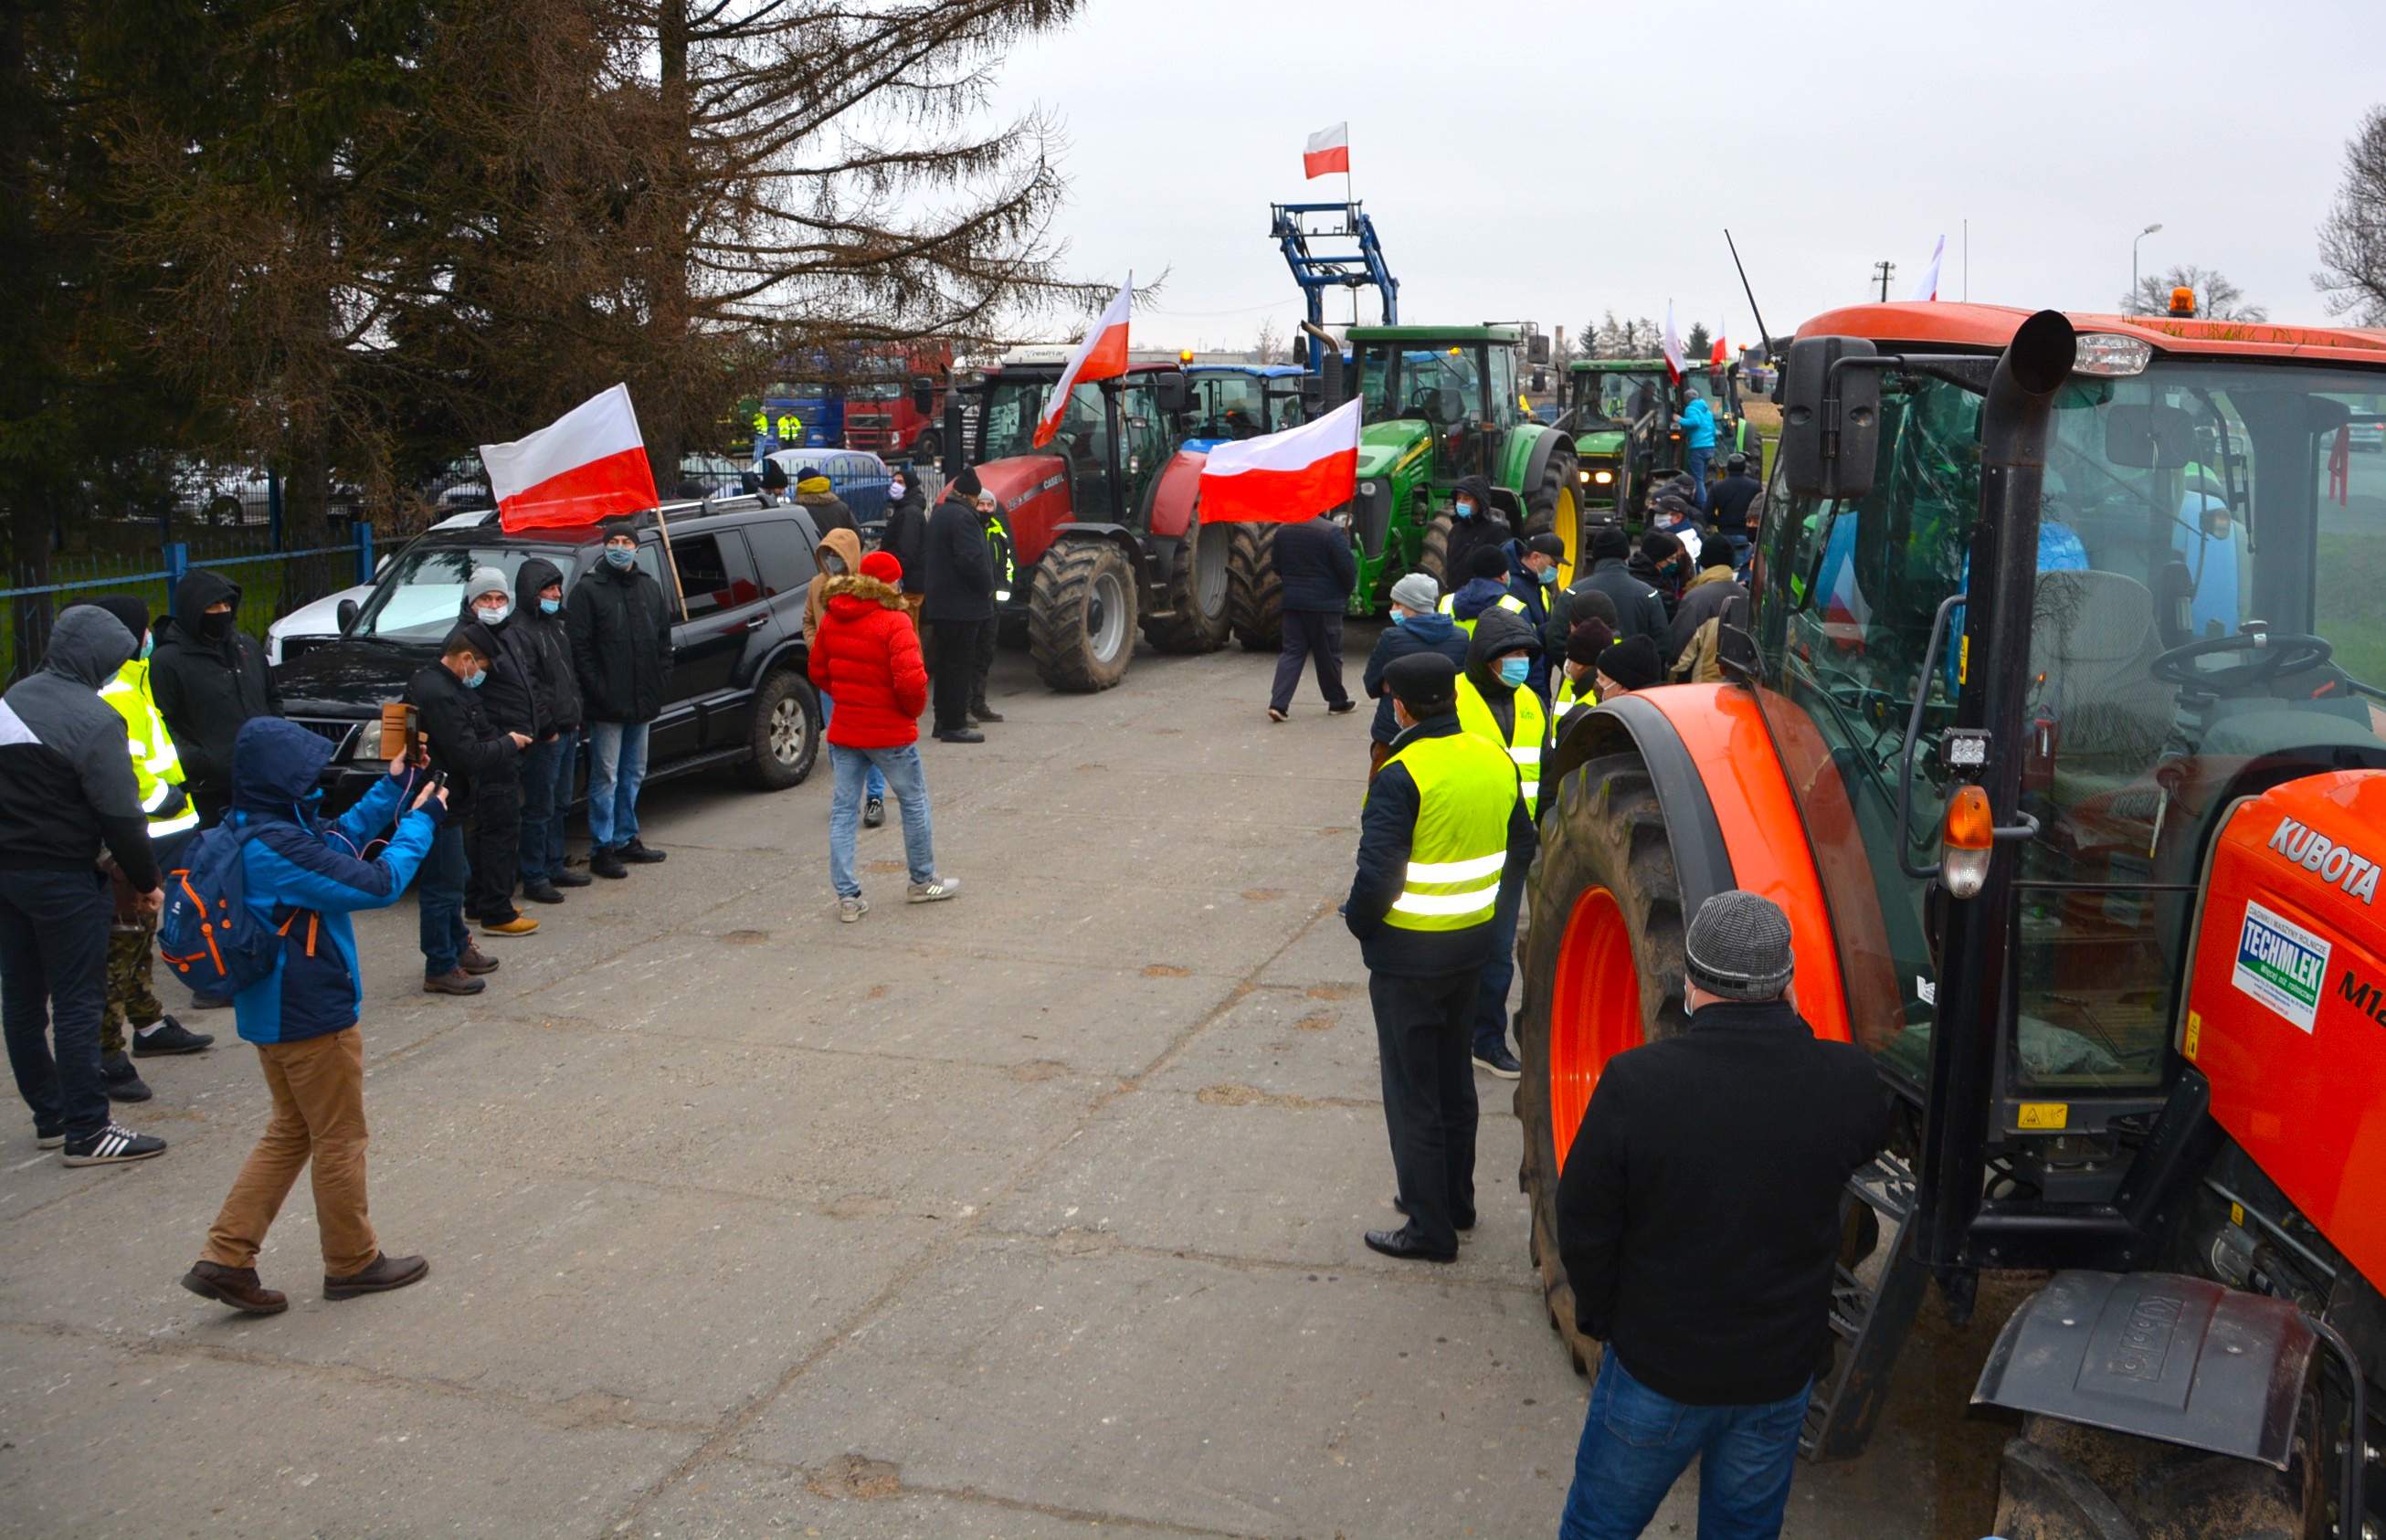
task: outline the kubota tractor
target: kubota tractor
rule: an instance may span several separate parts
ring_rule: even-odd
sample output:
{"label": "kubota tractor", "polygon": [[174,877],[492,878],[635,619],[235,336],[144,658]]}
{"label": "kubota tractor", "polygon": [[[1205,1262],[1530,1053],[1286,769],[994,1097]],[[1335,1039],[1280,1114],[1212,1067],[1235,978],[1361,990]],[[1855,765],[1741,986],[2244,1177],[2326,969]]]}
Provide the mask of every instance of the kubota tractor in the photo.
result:
{"label": "kubota tractor", "polygon": [[1709,894],[1739,886],[1779,902],[1796,932],[1795,1005],[1817,1033],[1867,1048],[1898,1112],[1891,1150],[1850,1183],[1848,1237],[1831,1312],[1839,1350],[1814,1394],[1805,1447],[1824,1459],[1858,1453],[1882,1409],[1897,1348],[1931,1285],[1960,1323],[1984,1271],[2053,1272],[2004,1323],[1972,1398],[2022,1414],[2005,1452],[1996,1532],[2004,1536],[2377,1536],[2386,1516],[2386,529],[2376,479],[2329,473],[2332,448],[2386,409],[2386,333],[1929,305],[1857,306],[1809,321],[1788,356],[1780,440],[1744,628],[1727,636],[1727,683],[1636,692],[1573,719],[1549,759],[1542,849],[1530,881],[1519,1089],[1535,1258],[1555,1325],[1589,1365],[1554,1233],[1557,1177],[1608,1059],[1684,1028],[1683,925]]}
{"label": "kubota tractor", "polygon": [[1226,527],[1199,525],[1197,506],[1201,453],[1180,450],[1190,403],[1187,376],[1174,363],[1136,363],[1123,377],[1074,386],[1055,436],[1041,449],[1034,444],[1035,429],[1068,349],[1018,348],[981,376],[956,383],[945,437],[982,482],[995,497],[1013,555],[1014,572],[998,575],[998,614],[1008,630],[1023,632],[1039,678],[1056,691],[1090,692],[1118,684],[1131,659],[1137,628],[1163,652],[1212,651],[1226,638]]}

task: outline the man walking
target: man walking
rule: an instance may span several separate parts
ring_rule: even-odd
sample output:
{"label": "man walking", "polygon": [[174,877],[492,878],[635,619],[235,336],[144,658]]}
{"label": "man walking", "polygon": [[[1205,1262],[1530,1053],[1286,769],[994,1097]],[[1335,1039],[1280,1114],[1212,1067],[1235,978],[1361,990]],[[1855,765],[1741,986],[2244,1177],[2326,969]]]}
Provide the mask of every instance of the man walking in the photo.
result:
{"label": "man walking", "polygon": [[574,585],[564,607],[584,710],[590,754],[587,784],[592,875],[610,879],[626,878],[626,863],[659,863],[667,858],[639,842],[635,807],[646,767],[649,726],[663,707],[672,659],[671,614],[657,579],[635,565],[639,548],[634,518],[623,517],[606,520],[603,561]]}
{"label": "man walking", "polygon": [[1344,613],[1357,581],[1356,558],[1349,534],[1328,513],[1306,520],[1281,524],[1275,533],[1272,555],[1282,587],[1283,634],[1267,714],[1272,722],[1285,721],[1304,666],[1313,661],[1318,686],[1331,714],[1344,714],[1356,708],[1343,682],[1341,647]]}
{"label": "man walking", "polygon": [[[523,759],[512,757],[488,765],[472,778],[468,832],[471,873],[465,911],[489,933],[512,936],[534,933],[540,922],[521,913],[512,901],[519,866],[523,798]],[[494,567],[481,567],[469,578],[459,624],[473,627],[488,652],[478,697],[493,728],[516,739],[525,753],[546,735],[533,679],[537,664],[534,643],[514,628],[514,604],[505,574]]]}
{"label": "man walking", "polygon": [[1794,1008],[1791,927],[1770,899],[1735,889],[1706,899],[1686,934],[1688,1030],[1616,1055],[1602,1071],[1560,1179],[1557,1241],[1582,1330],[1607,1344],[1591,1397],[1561,1530],[1562,1540],[1626,1540],[1639,1534],[1690,1459],[1701,1459],[1700,1534],[1770,1537],[1780,1529],[1813,1376],[1827,1350],[1833,1268],[1840,1244],[1840,1203],[1846,1181],[1886,1145],[1889,1106],[1870,1058],[1852,1045],[1818,1042]]}
{"label": "man walking", "polygon": [[1471,638],[1459,631],[1452,618],[1438,611],[1438,589],[1434,580],[1424,572],[1410,572],[1398,581],[1391,591],[1389,607],[1390,624],[1381,633],[1363,672],[1363,688],[1377,704],[1371,732],[1370,779],[1380,770],[1400,731],[1386,675],[1394,661],[1415,653],[1433,652],[1448,657],[1455,668],[1463,668]]}
{"label": "man walking", "polygon": [[1514,970],[1514,945],[1524,883],[1538,845],[1531,821],[1538,817],[1541,762],[1549,742],[1549,718],[1540,697],[1529,685],[1530,663],[1540,649],[1538,640],[1516,615],[1488,610],[1476,623],[1466,667],[1456,685],[1458,720],[1463,730],[1501,749],[1515,765],[1528,836],[1512,850],[1501,883],[1488,957],[1480,971],[1473,1012],[1472,1050],[1475,1066],[1503,1079],[1519,1079],[1522,1065],[1507,1046],[1507,1002]]}
{"label": "man walking", "polygon": [[1454,666],[1438,653],[1420,652],[1395,660],[1386,671],[1401,732],[1368,791],[1353,882],[1343,909],[1347,926],[1362,945],[1378,1037],[1386,1117],[1398,1183],[1395,1205],[1409,1220],[1400,1230],[1366,1233],[1365,1245],[1389,1257],[1446,1262],[1456,1259],[1459,1232],[1475,1224],[1474,1162],[1478,1108],[1468,1060],[1469,1021],[1479,972],[1489,953],[1501,873],[1511,853],[1531,839],[1513,762],[1499,749],[1460,730]]}
{"label": "man walking", "polygon": [[928,626],[928,667],[932,677],[934,734],[937,741],[965,744],[984,743],[984,734],[969,726],[970,697],[975,686],[978,627],[994,623],[994,574],[978,505],[983,491],[973,470],[964,470],[948,483],[945,495],[929,515],[924,542],[924,599],[920,614]]}
{"label": "man walking", "polygon": [[135,638],[107,610],[84,604],[59,614],[42,668],[0,695],[0,1022],[17,1086],[33,1115],[39,1147],[59,1148],[68,1166],[143,1160],[164,1153],[166,1143],[112,1123],[103,1080],[99,1035],[113,905],[97,863],[103,845],[142,906],[154,917],[164,899],[125,744],[123,720],[97,694],[133,653]]}
{"label": "man walking", "polygon": [[[440,658],[418,670],[408,682],[406,698],[416,709],[432,770],[446,774],[452,807],[470,807],[481,777],[508,774],[530,743],[526,735],[498,732],[488,721],[479,698],[492,647],[484,629],[475,624],[458,628],[445,643]],[[425,961],[424,993],[468,995],[483,992],[483,976],[499,964],[480,952],[463,920],[471,873],[461,822],[442,820],[421,861],[418,898],[421,946]]]}
{"label": "man walking", "polygon": [[562,889],[591,885],[593,878],[566,869],[565,818],[571,803],[583,710],[568,631],[562,617],[561,572],[551,561],[534,556],[523,562],[516,576],[517,610],[509,625],[519,659],[529,675],[537,718],[545,732],[525,753],[521,764],[522,808],[519,854],[523,896],[537,903],[562,903]]}
{"label": "man walking", "polygon": [[239,728],[255,716],[281,716],[283,707],[259,645],[236,627],[241,588],[214,572],[203,570],[190,572],[175,588],[173,613],[160,622],[151,661],[151,686],[157,707],[176,744],[188,791],[198,808],[202,829],[220,823],[231,802],[231,749]]}
{"label": "man walking", "polygon": [[[310,1164],[327,1300],[406,1287],[428,1273],[425,1258],[383,1254],[367,1211],[360,975],[349,912],[394,904],[429,848],[446,810],[444,790],[402,758],[337,822],[323,823],[314,815],[318,776],[331,757],[332,745],[296,724],[267,719],[244,727],[234,745],[234,824],[255,830],[241,849],[245,904],[269,926],[287,920],[271,969],[234,997],[239,1035],[255,1045],[272,1102],[272,1117],[220,1208],[200,1258],[180,1282],[191,1292],[255,1315],[286,1309],[286,1296],[262,1286],[253,1265],[266,1234],[301,1169]],[[388,839],[370,861],[359,856],[386,832]]]}
{"label": "man walking", "polygon": [[908,902],[923,904],[954,897],[961,884],[936,870],[930,806],[917,746],[917,716],[927,706],[928,678],[900,588],[901,565],[884,550],[861,557],[860,573],[832,578],[809,670],[818,690],[842,702],[826,732],[834,776],[830,821],[830,866],[841,922],[858,921],[869,909],[855,870],[856,825],[867,770],[882,771],[899,803],[909,874]]}
{"label": "man walking", "polygon": [[1701,394],[1696,384],[1686,379],[1682,385],[1684,403],[1676,425],[1684,434],[1685,471],[1693,483],[1695,506],[1703,512],[1708,499],[1707,479],[1715,446],[1716,422],[1712,409]]}

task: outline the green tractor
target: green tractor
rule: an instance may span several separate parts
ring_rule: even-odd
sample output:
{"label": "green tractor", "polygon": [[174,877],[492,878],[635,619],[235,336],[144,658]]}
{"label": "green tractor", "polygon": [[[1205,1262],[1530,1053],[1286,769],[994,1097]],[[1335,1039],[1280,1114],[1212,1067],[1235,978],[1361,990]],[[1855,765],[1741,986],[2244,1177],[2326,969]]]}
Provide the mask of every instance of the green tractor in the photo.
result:
{"label": "green tractor", "polygon": [[[1351,327],[1351,392],[1363,401],[1356,495],[1348,514],[1358,543],[1360,577],[1348,611],[1357,617],[1382,613],[1393,583],[1412,570],[1440,577],[1452,520],[1447,506],[1451,486],[1466,474],[1488,480],[1494,504],[1521,532],[1555,532],[1567,546],[1560,581],[1569,581],[1581,526],[1576,443],[1565,431],[1528,419],[1520,396],[1520,373],[1530,363],[1546,363],[1546,339],[1533,337],[1529,360],[1524,332],[1511,325]],[[1275,524],[1237,525],[1228,565],[1228,611],[1235,636],[1250,651],[1273,651],[1281,645],[1281,585],[1271,560]],[[1325,394],[1335,394],[1337,370],[1329,359]]]}
{"label": "green tractor", "polygon": [[[1678,472],[1685,464],[1682,439],[1674,424],[1682,405],[1681,392],[1670,385],[1664,360],[1655,359],[1581,359],[1570,365],[1567,394],[1556,425],[1575,437],[1579,460],[1578,476],[1586,520],[1595,523],[1620,522],[1635,530],[1641,524],[1649,488]],[[1719,475],[1729,454],[1744,450],[1762,468],[1762,434],[1746,418],[1739,394],[1739,364],[1693,366],[1687,378],[1699,387],[1717,419],[1713,472]]]}

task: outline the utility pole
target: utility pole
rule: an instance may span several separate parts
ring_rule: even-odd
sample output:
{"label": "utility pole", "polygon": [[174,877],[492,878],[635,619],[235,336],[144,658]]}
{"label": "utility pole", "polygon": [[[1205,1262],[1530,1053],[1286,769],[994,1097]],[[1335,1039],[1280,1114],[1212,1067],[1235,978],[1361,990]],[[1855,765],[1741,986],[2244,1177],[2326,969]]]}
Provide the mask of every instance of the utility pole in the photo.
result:
{"label": "utility pole", "polygon": [[1880,303],[1887,303],[1889,296],[1889,285],[1895,269],[1895,264],[1888,259],[1875,263],[1873,267],[1879,282]]}

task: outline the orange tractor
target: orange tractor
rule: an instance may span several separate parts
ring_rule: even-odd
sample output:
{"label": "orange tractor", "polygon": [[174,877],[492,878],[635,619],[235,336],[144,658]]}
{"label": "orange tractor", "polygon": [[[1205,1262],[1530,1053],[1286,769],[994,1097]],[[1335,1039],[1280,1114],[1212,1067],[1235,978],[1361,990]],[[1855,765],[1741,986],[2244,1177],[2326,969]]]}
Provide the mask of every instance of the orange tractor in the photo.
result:
{"label": "orange tractor", "polygon": [[2053,1273],[2003,1324],[1973,1399],[2024,1414],[2004,1455],[1997,1528],[2002,1536],[2321,1535],[2378,1540],[2386,1515],[2386,917],[2377,904],[2386,850],[2386,482],[2342,448],[2386,407],[2386,333],[1915,304],[1852,307],[1809,321],[1790,351],[1779,393],[1784,422],[1742,628],[1727,635],[1727,683],[1632,694],[1574,719],[1553,750],[1530,907],[1519,1090],[1535,1252],[1554,1323],[1588,1365],[1554,1233],[1557,1178],[1605,1062],[1639,1043],[1684,1032],[1684,920],[1714,891],[1746,887],[1778,901],[1796,930],[1796,1004],[1817,1033],[1871,1051],[1897,1111],[1891,1150],[1851,1183],[1831,1367],[1818,1378],[1804,1442],[1815,1459],[1855,1455],[1880,1414],[1897,1349],[1934,1283],[1952,1319],[1968,1319],[1984,1271]]}

